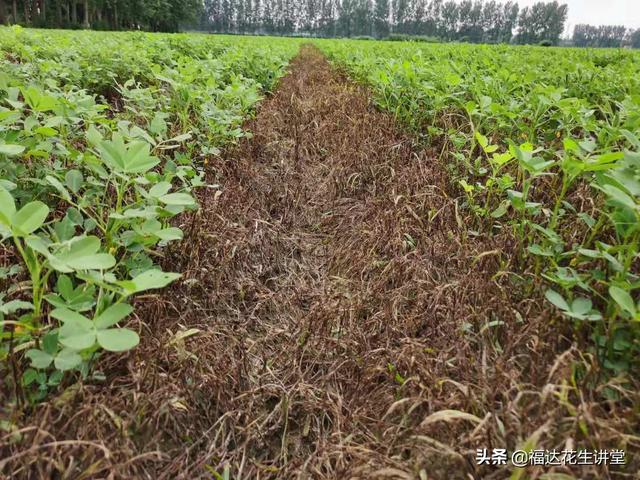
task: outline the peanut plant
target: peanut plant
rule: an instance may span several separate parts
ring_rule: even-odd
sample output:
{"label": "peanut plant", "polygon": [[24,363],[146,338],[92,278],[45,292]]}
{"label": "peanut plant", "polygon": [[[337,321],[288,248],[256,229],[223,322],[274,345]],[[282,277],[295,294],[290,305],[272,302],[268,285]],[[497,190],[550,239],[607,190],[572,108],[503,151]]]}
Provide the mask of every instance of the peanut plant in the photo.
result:
{"label": "peanut plant", "polygon": [[638,240],[640,195],[640,56],[636,53],[607,50],[548,49],[529,47],[452,45],[424,45],[412,43],[346,42],[323,40],[317,43],[335,63],[372,88],[378,107],[390,111],[424,142],[441,146],[441,160],[449,166],[467,206],[476,216],[479,228],[489,234],[508,229],[518,241],[518,261],[535,279],[528,290],[543,282],[546,299],[579,328],[591,329],[594,349],[604,367],[614,374],[636,365],[640,349],[639,304],[640,281]]}
{"label": "peanut plant", "polygon": [[222,147],[246,135],[241,126],[263,94],[273,87],[298,47],[297,42],[241,40],[193,35],[160,35],[137,33],[62,32],[0,28],[0,213],[0,239],[5,258],[10,260],[0,271],[0,377],[13,389],[15,401],[38,401],[63,382],[78,378],[99,378],[96,368],[102,352],[127,352],[140,342],[139,334],[129,323],[135,314],[133,299],[139,293],[163,288],[180,277],[178,273],[162,271],[156,260],[164,247],[184,239],[175,217],[198,208],[193,190],[205,185],[204,166],[219,154]]}

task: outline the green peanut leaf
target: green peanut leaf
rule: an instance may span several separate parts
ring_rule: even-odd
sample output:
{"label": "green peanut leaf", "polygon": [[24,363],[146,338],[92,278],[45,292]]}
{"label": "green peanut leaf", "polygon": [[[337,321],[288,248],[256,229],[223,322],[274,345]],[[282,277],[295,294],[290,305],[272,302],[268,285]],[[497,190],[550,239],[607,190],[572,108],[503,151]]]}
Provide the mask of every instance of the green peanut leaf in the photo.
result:
{"label": "green peanut leaf", "polygon": [[174,193],[170,194],[163,195],[159,197],[159,201],[167,205],[186,206],[192,206],[196,204],[195,200],[190,194],[184,193]]}
{"label": "green peanut leaf", "polygon": [[151,188],[148,193],[150,197],[157,198],[166,195],[170,191],[171,187],[171,183],[164,181],[158,183]]}
{"label": "green peanut leaf", "polygon": [[60,329],[59,340],[62,345],[77,350],[81,350],[89,348],[95,344],[96,338],[96,333],[94,325],[92,321],[80,314],[65,308],[60,308],[52,311],[50,315],[54,318],[60,320],[63,324]]}
{"label": "green peanut leaf", "polygon": [[68,262],[68,265],[72,267],[75,270],[105,270],[111,268],[115,265],[116,261],[112,255],[104,253],[99,253],[87,258],[75,258]]}
{"label": "green peanut leaf", "polygon": [[16,212],[16,208],[14,199],[10,192],[4,188],[5,187],[0,186],[0,223],[1,223],[7,226],[11,226],[11,220]]}
{"label": "green peanut leaf", "polygon": [[47,353],[54,355],[58,348],[58,331],[53,332],[51,331],[43,336],[42,341],[42,349]]}
{"label": "green peanut leaf", "polygon": [[56,178],[48,174],[45,178],[60,194],[65,200],[70,201],[71,197],[69,193],[62,183]]}
{"label": "green peanut leaf", "polygon": [[27,237],[25,241],[26,245],[34,251],[39,253],[45,256],[50,256],[48,245],[50,244],[42,238],[34,235]]}
{"label": "green peanut leaf", "polygon": [[633,317],[635,317],[637,311],[636,306],[630,294],[626,291],[620,288],[612,285],[609,289],[609,294],[621,308],[625,312],[630,314]]}
{"label": "green peanut leaf", "polygon": [[11,222],[14,233],[18,236],[26,236],[32,233],[41,227],[44,223],[49,213],[49,207],[42,202],[38,201],[34,201],[26,205],[13,215]]}
{"label": "green peanut leaf", "polygon": [[116,264],[116,260],[112,255],[104,253],[98,253],[100,246],[100,239],[94,236],[86,236],[73,239],[66,245],[58,251],[54,253],[49,257],[49,261],[52,267],[60,272],[67,273],[84,270],[105,270],[111,268]]}
{"label": "green peanut leaf", "polygon": [[154,234],[162,240],[166,241],[179,240],[183,238],[183,234],[182,230],[176,227],[172,227],[156,231]]}
{"label": "green peanut leaf", "polygon": [[64,371],[70,370],[77,367],[81,364],[82,360],[81,356],[74,350],[69,348],[63,348],[58,354],[55,358],[54,363],[55,367],[59,370]]}
{"label": "green peanut leaf", "polygon": [[112,169],[123,173],[145,173],[158,164],[160,161],[157,157],[150,155],[150,145],[143,141],[135,141],[125,144],[123,138],[118,134],[114,134],[112,140],[105,140],[101,141],[98,147],[102,160]]}
{"label": "green peanut leaf", "polygon": [[31,360],[31,366],[37,369],[43,369],[49,367],[55,357],[41,350],[35,349],[30,349],[25,353],[26,357]]}
{"label": "green peanut leaf", "polygon": [[561,310],[570,311],[569,305],[566,301],[562,295],[551,289],[548,289],[545,294],[545,296],[549,302],[550,302]]}
{"label": "green peanut leaf", "polygon": [[55,97],[46,94],[33,86],[28,88],[22,88],[22,93],[26,103],[34,110],[40,112],[46,112],[54,109],[58,103]]}
{"label": "green peanut leaf", "polygon": [[90,320],[82,315],[67,308],[57,308],[50,312],[50,316],[64,323],[71,321],[78,323],[82,323],[87,322],[91,323]]}
{"label": "green peanut leaf", "polygon": [[126,290],[129,295],[148,290],[162,288],[179,278],[181,275],[176,273],[164,272],[160,270],[149,270],[140,274],[131,280],[119,282],[117,283]]}
{"label": "green peanut leaf", "polygon": [[71,326],[66,325],[61,328],[60,335],[60,343],[65,346],[75,350],[83,350],[94,346],[96,339],[96,334],[95,330],[76,330]]}
{"label": "green peanut leaf", "polygon": [[71,279],[68,275],[60,275],[56,283],[57,290],[61,294],[64,299],[68,300],[72,297],[74,289]]}
{"label": "green peanut leaf", "polygon": [[0,305],[0,310],[3,314],[8,315],[12,314],[20,310],[33,310],[34,307],[32,303],[19,300],[14,300]]}
{"label": "green peanut leaf", "polygon": [[88,129],[86,133],[86,138],[89,144],[96,147],[100,145],[103,140],[103,137],[99,131],[92,125]]}
{"label": "green peanut leaf", "polygon": [[2,154],[8,156],[15,156],[20,155],[23,151],[24,153],[25,148],[24,146],[11,144],[0,144],[0,154]]}
{"label": "green peanut leaf", "polygon": [[590,299],[583,297],[576,297],[572,303],[571,308],[572,312],[579,315],[587,315],[592,309],[592,302]]}
{"label": "green peanut leaf", "polygon": [[94,319],[94,324],[97,329],[105,329],[112,326],[132,313],[134,309],[131,305],[124,303],[112,305],[104,311],[104,312]]}
{"label": "green peanut leaf", "polygon": [[124,328],[115,328],[113,329],[99,330],[97,333],[97,339],[100,346],[106,350],[113,352],[120,352],[130,350],[139,344],[139,337],[137,333],[131,330]]}
{"label": "green peanut leaf", "polygon": [[628,208],[632,210],[636,210],[639,208],[638,206],[632,197],[622,190],[611,184],[606,184],[599,188],[608,196],[610,201]]}
{"label": "green peanut leaf", "polygon": [[77,193],[80,189],[84,181],[84,178],[81,172],[77,170],[71,170],[66,173],[65,178],[65,182],[67,186],[72,192]]}

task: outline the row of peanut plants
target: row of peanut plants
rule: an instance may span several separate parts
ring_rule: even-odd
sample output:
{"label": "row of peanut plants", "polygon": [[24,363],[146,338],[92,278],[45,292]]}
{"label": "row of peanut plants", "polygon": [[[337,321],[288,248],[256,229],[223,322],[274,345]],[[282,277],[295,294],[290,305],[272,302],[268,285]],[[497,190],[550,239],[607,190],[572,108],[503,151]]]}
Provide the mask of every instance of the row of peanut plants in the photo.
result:
{"label": "row of peanut plants", "polygon": [[138,332],[126,326],[134,311],[132,297],[141,292],[162,288],[181,276],[177,273],[162,271],[157,262],[163,247],[184,237],[173,218],[198,206],[192,190],[205,185],[204,165],[226,145],[245,135],[241,127],[263,95],[273,88],[299,46],[295,41],[192,35],[43,31],[0,27],[0,234],[3,259],[0,275],[0,388],[11,393],[8,402],[37,401],[62,383],[83,377],[102,378],[96,367],[102,352],[125,352],[135,347],[140,340]]}
{"label": "row of peanut plants", "polygon": [[427,144],[438,146],[441,161],[448,166],[464,200],[464,206],[475,213],[479,226],[491,235],[508,230],[518,241],[518,264],[528,274],[519,278],[526,293],[543,284],[546,299],[563,315],[592,336],[594,352],[608,371],[614,374],[636,366],[640,347],[640,256],[640,55],[631,51],[558,49],[529,47],[452,45],[423,45],[403,43],[319,41],[319,45],[335,63],[372,89],[378,106],[391,112]]}

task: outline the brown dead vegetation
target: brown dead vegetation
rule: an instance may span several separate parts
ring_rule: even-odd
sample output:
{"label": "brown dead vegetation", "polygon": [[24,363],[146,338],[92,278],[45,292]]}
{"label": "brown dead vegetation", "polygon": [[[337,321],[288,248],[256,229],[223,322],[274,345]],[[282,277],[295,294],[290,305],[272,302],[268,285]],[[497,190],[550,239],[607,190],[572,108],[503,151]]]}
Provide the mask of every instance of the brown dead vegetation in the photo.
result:
{"label": "brown dead vegetation", "polygon": [[[511,467],[480,467],[475,465],[475,448],[516,448],[528,441],[539,448],[626,448],[629,464],[620,471],[601,466],[549,470],[582,478],[638,478],[637,393],[620,380],[609,385],[621,399],[605,402],[604,387],[589,389],[597,372],[593,358],[572,343],[569,323],[554,318],[539,298],[524,293],[526,284],[511,272],[509,237],[473,236],[442,165],[398,130],[390,117],[372,109],[367,92],[333,71],[315,48],[304,47],[274,96],[264,102],[256,119],[247,126],[254,133],[210,170],[213,181],[223,187],[200,192],[201,211],[185,220],[186,241],[168,256],[166,267],[185,273],[181,282],[159,295],[139,298],[142,345],[128,356],[106,356],[102,361],[108,382],[75,385],[21,418],[23,442],[2,448],[0,472],[14,478],[212,478],[228,469],[231,479],[301,478],[334,479],[476,479],[509,478]],[[539,466],[523,472],[523,478],[539,478],[546,470]]]}

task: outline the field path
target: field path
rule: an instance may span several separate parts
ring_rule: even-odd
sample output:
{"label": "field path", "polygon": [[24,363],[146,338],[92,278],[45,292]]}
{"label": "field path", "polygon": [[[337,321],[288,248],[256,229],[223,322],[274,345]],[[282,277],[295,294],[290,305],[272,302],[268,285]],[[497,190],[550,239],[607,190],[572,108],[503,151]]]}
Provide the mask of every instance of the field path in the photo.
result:
{"label": "field path", "polygon": [[509,237],[469,236],[469,225],[450,192],[449,175],[433,153],[418,147],[396,127],[392,117],[374,109],[367,91],[333,70],[317,49],[306,45],[292,63],[275,94],[262,103],[256,118],[246,126],[254,134],[223,157],[209,162],[209,182],[218,186],[200,190],[201,211],[184,219],[185,241],[166,256],[164,268],[183,272],[183,279],[161,294],[139,298],[141,344],[130,356],[114,355],[102,360],[108,383],[88,381],[44,405],[35,413],[27,451],[13,452],[14,478],[211,478],[213,471],[230,479],[306,478],[323,479],[484,479],[509,477],[509,467],[475,465],[475,448],[512,447],[535,433],[549,447],[561,447],[568,432],[579,432],[578,420],[542,390],[567,375],[568,353],[555,362],[556,354],[569,348],[534,299],[516,301],[518,293],[498,271],[508,268]]}

